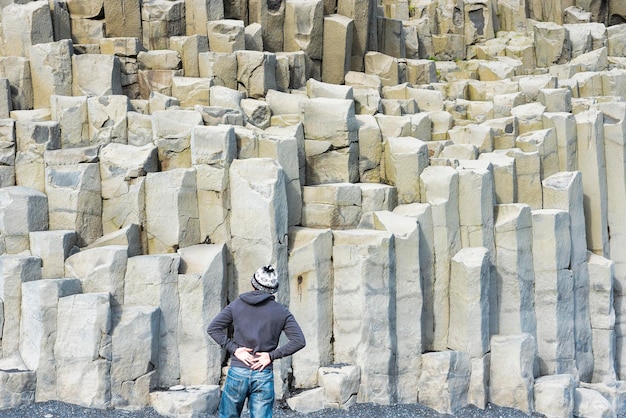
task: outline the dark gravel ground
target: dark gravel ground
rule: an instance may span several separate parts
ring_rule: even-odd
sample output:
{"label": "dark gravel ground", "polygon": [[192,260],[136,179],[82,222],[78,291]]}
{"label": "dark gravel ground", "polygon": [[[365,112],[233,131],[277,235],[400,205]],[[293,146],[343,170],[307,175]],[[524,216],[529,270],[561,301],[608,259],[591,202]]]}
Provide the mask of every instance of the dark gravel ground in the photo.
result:
{"label": "dark gravel ground", "polygon": [[[410,418],[417,417],[432,418],[449,417],[453,415],[441,414],[431,409],[419,404],[387,406],[381,406],[370,404],[356,404],[348,410],[326,409],[308,414],[302,414],[291,410],[280,401],[274,409],[274,418],[296,418],[300,417],[315,418]],[[140,411],[132,412],[120,410],[107,410],[91,409],[56,401],[49,401],[0,411],[0,417],[5,418],[81,418],[85,417],[122,418],[157,418],[164,417],[151,408]],[[490,404],[483,410],[470,405],[458,412],[454,417],[473,418],[526,418],[530,416],[518,410],[495,406]],[[206,418],[217,418],[218,414],[206,415]],[[242,417],[249,418],[249,414],[245,411]],[[543,415],[533,414],[532,417],[543,417]]]}

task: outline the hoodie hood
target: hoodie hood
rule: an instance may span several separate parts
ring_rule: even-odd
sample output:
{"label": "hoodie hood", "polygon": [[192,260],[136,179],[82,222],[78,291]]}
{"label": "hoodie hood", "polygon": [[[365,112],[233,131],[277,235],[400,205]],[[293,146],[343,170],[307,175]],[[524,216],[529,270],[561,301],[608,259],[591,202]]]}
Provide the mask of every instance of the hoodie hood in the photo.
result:
{"label": "hoodie hood", "polygon": [[273,300],[274,296],[265,292],[258,290],[247,292],[240,295],[240,299],[244,302],[249,305],[258,305],[263,303],[269,300]]}

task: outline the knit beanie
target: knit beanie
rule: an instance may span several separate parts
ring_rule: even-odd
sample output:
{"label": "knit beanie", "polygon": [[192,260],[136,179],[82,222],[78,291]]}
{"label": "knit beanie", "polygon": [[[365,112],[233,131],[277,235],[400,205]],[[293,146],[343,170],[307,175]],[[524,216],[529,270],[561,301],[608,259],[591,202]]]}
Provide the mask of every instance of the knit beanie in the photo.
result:
{"label": "knit beanie", "polygon": [[272,294],[276,292],[278,289],[279,284],[277,275],[274,269],[271,265],[267,265],[258,269],[254,274],[251,280],[253,287],[266,293]]}

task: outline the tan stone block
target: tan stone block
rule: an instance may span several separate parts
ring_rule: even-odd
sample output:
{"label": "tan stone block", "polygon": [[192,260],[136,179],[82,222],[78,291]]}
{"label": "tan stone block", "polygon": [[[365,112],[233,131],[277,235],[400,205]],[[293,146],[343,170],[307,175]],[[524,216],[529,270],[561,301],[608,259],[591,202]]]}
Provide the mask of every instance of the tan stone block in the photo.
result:
{"label": "tan stone block", "polygon": [[107,144],[113,142],[126,144],[128,134],[126,114],[129,108],[129,102],[127,97],[123,95],[111,96],[92,97],[87,99],[87,108],[89,123],[90,144]]}
{"label": "tan stone block", "polygon": [[359,181],[359,159],[358,146],[356,142],[352,142],[349,146],[336,149],[331,149],[332,143],[321,140],[305,140],[306,150],[306,175],[305,184],[310,185],[344,182],[347,183],[355,183]]}
{"label": "tan stone block", "polygon": [[495,37],[492,7],[493,7],[493,2],[487,2],[472,0],[468,1],[465,1],[463,10],[464,14],[465,31],[464,32],[466,45],[482,42],[491,39]]}
{"label": "tan stone block", "polygon": [[[364,364],[361,368],[361,384],[358,395],[359,401],[386,404],[390,403],[394,387],[390,382],[388,373],[390,362],[395,362],[391,355],[389,340],[381,337],[388,331],[388,307],[391,300],[389,293],[384,290],[390,278],[386,271],[376,267],[380,260],[392,259],[395,248],[392,232],[360,229],[347,231],[333,231],[333,263],[334,289],[333,304],[335,341],[334,346],[334,359],[338,362],[350,364]],[[349,298],[350,303],[341,303],[342,298]],[[360,253],[365,255],[357,258],[353,256]],[[368,347],[360,351],[359,346]],[[372,281],[374,275],[379,279]],[[363,312],[355,316],[356,311]]]}
{"label": "tan stone block", "polygon": [[233,53],[221,53],[210,51],[206,52],[201,52],[198,56],[199,76],[206,78],[213,78],[215,85],[219,85],[227,87],[231,89],[237,89],[237,80],[236,76],[237,72],[237,56]]}
{"label": "tan stone block", "polygon": [[323,4],[321,0],[307,2],[299,1],[286,1],[285,6],[285,15],[284,30],[285,34],[284,45],[285,52],[298,51],[304,51],[310,59],[321,59],[323,48],[322,40],[324,35],[324,27]]}
{"label": "tan stone block", "polygon": [[[160,254],[129,257],[124,282],[124,295],[125,303],[129,305],[141,305],[152,308],[160,308],[157,324],[151,324],[144,328],[144,332],[155,330],[158,337],[148,338],[146,342],[152,341],[154,345],[145,347],[148,351],[138,355],[138,359],[156,359],[156,370],[155,385],[171,386],[180,382],[180,362],[168,362],[160,353],[168,353],[167,358],[179,358],[178,342],[180,305],[179,292],[177,286],[179,268],[181,263],[181,258],[179,254]],[[149,382],[140,382],[140,385],[145,385]],[[141,324],[146,324],[145,319]],[[173,204],[173,200],[168,200]],[[126,369],[130,371],[134,369]]]}
{"label": "tan stone block", "polygon": [[142,41],[144,46],[149,50],[169,49],[169,37],[174,36],[181,36],[185,35],[185,0],[176,0],[172,1],[162,0],[152,0],[142,3],[141,11],[142,29]]}
{"label": "tan stone block", "polygon": [[[98,44],[101,39],[105,38],[105,20],[97,20],[88,18],[74,17],[72,16],[70,20],[72,33],[72,38],[78,46],[80,44],[85,45]],[[87,53],[98,53],[95,51],[87,51]]]}
{"label": "tan stone block", "polygon": [[539,130],[525,133],[518,136],[515,143],[518,148],[525,152],[538,152],[541,162],[541,167],[540,171],[541,179],[544,179],[560,171],[556,131],[551,128]]}
{"label": "tan stone block", "polygon": [[211,21],[207,22],[207,33],[210,51],[216,52],[229,53],[241,50],[245,50],[245,42],[244,23],[240,20],[234,20],[224,19],[222,20]]}
{"label": "tan stone block", "polygon": [[150,98],[153,92],[168,96],[172,96],[172,81],[173,77],[182,75],[182,70],[138,70],[138,79],[140,98],[146,100]]}
{"label": "tan stone block", "polygon": [[[119,60],[115,56],[105,55],[85,54],[85,55],[72,55],[72,90],[74,96],[86,95],[90,96],[113,95],[119,95],[122,93],[121,88],[121,76]],[[94,74],[100,75],[94,78]]]}
{"label": "tan stone block", "polygon": [[491,338],[491,356],[489,401],[499,404],[515,405],[515,407],[528,413],[534,410],[534,399],[533,395],[534,383],[534,364],[536,360],[537,348],[535,340],[531,334],[525,333],[514,335],[496,335]]}
{"label": "tan stone block", "polygon": [[165,171],[173,169],[191,168],[191,153],[190,149],[191,133],[194,126],[203,124],[201,113],[193,110],[163,110],[152,113],[152,124],[154,144],[158,147],[159,160],[161,165],[161,170]]}
{"label": "tan stone block", "polygon": [[310,60],[303,51],[286,53],[280,52],[276,54],[279,56],[283,56],[287,57],[289,61],[290,81],[289,87],[294,90],[300,89],[306,85],[306,81],[311,78],[321,79],[321,66],[319,65],[319,61]]}
{"label": "tan stone block", "polygon": [[[200,243],[200,228],[197,201],[197,187],[195,170],[182,168],[156,173],[148,173],[146,179],[146,222],[149,254],[172,253],[177,249]],[[171,220],[168,222],[162,222],[164,215]],[[176,199],[168,199],[167,196],[180,196]]]}
{"label": "tan stone block", "polygon": [[552,22],[538,23],[534,25],[533,30],[535,42],[535,55],[537,67],[548,67],[553,64],[561,64],[570,60],[571,56],[567,36],[567,31],[564,27]]}
{"label": "tan stone block", "polygon": [[335,147],[339,148],[347,146],[357,141],[357,124],[354,109],[354,104],[352,100],[340,99],[317,98],[315,99],[310,99],[300,102],[300,112],[301,118],[304,128],[305,138],[309,140],[321,140],[331,142]]}
{"label": "tan stone block", "polygon": [[262,26],[258,23],[253,23],[246,26],[244,31],[245,39],[245,49],[248,50],[260,51],[261,52],[264,50],[263,45],[263,40],[262,33],[263,35],[263,30]]}
{"label": "tan stone block", "polygon": [[396,187],[398,194],[398,203],[403,204],[414,203],[420,201],[420,184],[419,177],[422,172],[428,165],[428,149],[425,142],[412,137],[387,137],[383,143],[383,155],[381,161],[381,176],[385,183]]}
{"label": "tan stone block", "polygon": [[377,75],[380,79],[382,86],[394,86],[399,84],[399,78],[398,61],[396,58],[379,53],[370,51],[365,56],[365,73],[368,74]]}
{"label": "tan stone block", "polygon": [[179,37],[170,37],[170,47],[179,53],[181,59],[185,77],[200,77],[199,66],[199,54],[204,53],[208,51],[208,38],[204,35],[189,35],[191,36]]}
{"label": "tan stone block", "polygon": [[[420,402],[442,414],[455,414],[467,405],[467,392],[469,388],[471,371],[471,359],[466,352],[446,350],[446,351],[426,353],[422,355],[422,372],[419,379],[418,388],[420,396]],[[451,370],[455,371],[451,379]]]}
{"label": "tan stone block", "polygon": [[263,44],[266,51],[277,53],[276,52],[284,50],[284,21],[286,4],[286,0],[279,0],[271,4],[264,1],[248,1],[248,15],[249,23],[259,23],[263,28]]}
{"label": "tan stone block", "polygon": [[[354,21],[354,34],[351,49],[351,65],[350,69],[353,71],[363,71],[364,57],[368,50],[367,46],[370,41],[371,33],[376,30],[375,25],[370,20],[370,15],[372,6],[370,2],[366,0],[352,0],[346,1],[334,2],[336,4],[336,13],[346,16]],[[333,2],[324,1],[324,15],[335,13],[335,7],[327,7],[327,4],[332,4]]]}
{"label": "tan stone block", "polygon": [[323,34],[323,49],[325,58],[322,62],[322,81],[335,84],[343,84],[346,72],[350,70],[351,50],[353,41],[354,21],[347,17],[337,14],[334,14],[324,17]]}
{"label": "tan stone block", "polygon": [[484,301],[489,299],[491,277],[490,266],[490,258],[489,249],[482,247],[462,248],[451,260],[450,285],[450,329],[448,337],[448,346],[452,351],[460,348],[472,358],[480,358],[489,351],[489,340],[490,336],[489,325],[489,304]]}
{"label": "tan stone block", "polygon": [[30,2],[23,4],[10,2],[2,11],[2,20],[3,38],[5,51],[4,56],[12,56],[29,58],[30,52],[30,47],[35,44],[52,42],[54,41],[52,21],[51,17],[49,4],[42,2]]}
{"label": "tan stone block", "polygon": [[606,161],[605,152],[603,123],[604,117],[602,113],[596,110],[592,110],[575,114],[577,129],[577,144],[578,170],[582,172],[585,200],[590,203],[585,206],[585,216],[587,231],[587,248],[598,255],[607,256],[609,251],[608,244],[608,223]]}
{"label": "tan stone block", "polygon": [[377,19],[377,23],[378,51],[384,54],[397,58],[406,58],[406,50],[403,33],[402,20],[393,19],[389,19],[382,17]]}
{"label": "tan stone block", "polygon": [[23,57],[15,56],[0,57],[0,76],[8,79],[11,87],[12,110],[27,110],[34,108],[34,97],[31,72],[30,67],[30,60]]}
{"label": "tan stone block", "polygon": [[466,58],[465,43],[464,35],[460,34],[445,34],[443,35],[433,35],[432,37],[434,54],[435,58],[446,61],[463,60]]}
{"label": "tan stone block", "polygon": [[30,47],[30,63],[32,78],[35,108],[47,108],[51,106],[50,101],[50,97],[54,94],[69,96],[72,95],[72,78],[71,59],[72,51],[71,42],[67,40],[63,40],[55,43],[38,44]]}
{"label": "tan stone block", "polygon": [[187,36],[199,35],[206,36],[207,34],[207,21],[224,20],[224,2],[213,0],[185,0],[185,10],[186,30],[185,32]]}
{"label": "tan stone block", "polygon": [[181,107],[192,107],[196,105],[209,105],[209,91],[213,84],[213,80],[210,78],[188,77],[182,77],[174,76],[172,79],[172,96],[178,99]]}
{"label": "tan stone block", "polygon": [[237,51],[236,55],[237,59],[237,78],[239,89],[247,93],[250,98],[263,98],[269,89],[276,89],[276,55],[268,52],[248,51]]}
{"label": "tan stone block", "polygon": [[104,12],[106,28],[106,33],[107,37],[125,37],[141,39],[142,34],[141,25],[141,13],[140,0],[123,0],[114,2],[104,2]]}

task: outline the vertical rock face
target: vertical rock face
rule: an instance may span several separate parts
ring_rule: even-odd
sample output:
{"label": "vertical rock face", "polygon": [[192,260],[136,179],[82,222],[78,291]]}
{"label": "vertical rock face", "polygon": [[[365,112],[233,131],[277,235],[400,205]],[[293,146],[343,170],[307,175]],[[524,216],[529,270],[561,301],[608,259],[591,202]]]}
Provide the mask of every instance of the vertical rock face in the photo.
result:
{"label": "vertical rock face", "polygon": [[149,393],[151,389],[157,386],[155,366],[157,366],[159,353],[158,342],[160,315],[159,308],[147,306],[120,306],[112,311],[111,318],[113,329],[111,335],[111,364],[110,368],[111,384],[111,407],[134,410],[143,408],[149,405]]}
{"label": "vertical rock face", "polygon": [[[77,96],[82,95],[94,96],[111,95],[117,95],[122,93],[121,84],[121,70],[119,61],[115,56],[96,54],[72,55],[72,93]],[[102,74],[102,77],[94,78],[92,73],[97,72]]]}
{"label": "vertical rock face", "polygon": [[395,296],[397,355],[397,403],[415,403],[417,398],[419,376],[421,369],[422,331],[422,287],[420,277],[420,236],[417,222],[409,217],[395,214],[388,211],[373,211],[372,227],[377,230],[393,232],[396,257],[396,283]]}
{"label": "vertical rock face", "polygon": [[207,21],[224,20],[224,4],[222,1],[208,0],[185,0],[185,9],[186,31],[186,35],[195,35],[193,34],[203,35],[207,35]]}
{"label": "vertical rock face", "polygon": [[247,93],[250,98],[261,98],[271,89],[276,90],[276,55],[268,52],[252,51],[243,51],[239,50],[236,54],[237,60],[237,75],[238,89]]}
{"label": "vertical rock face", "polygon": [[259,157],[264,158],[271,158],[278,162],[283,168],[285,176],[287,201],[288,207],[288,225],[292,226],[301,224],[302,205],[302,194],[298,156],[299,150],[298,139],[294,136],[285,136],[271,135],[271,136],[259,138]]}
{"label": "vertical rock face", "polygon": [[28,187],[18,186],[3,187],[0,193],[0,245],[5,253],[16,254],[21,252],[28,248],[29,234],[31,232],[47,230],[49,226],[48,203],[48,197],[43,193]]}
{"label": "vertical rock face", "polygon": [[461,248],[458,198],[458,172],[450,167],[429,166],[420,175],[422,201],[429,203],[432,209],[434,248],[434,280],[433,284],[434,312],[433,318],[434,322],[433,349],[438,350],[446,349],[449,327],[450,263],[451,259]]}
{"label": "vertical rock face", "polygon": [[[200,234],[196,186],[196,179],[195,170],[182,168],[158,173],[149,173],[146,178],[146,221],[148,245],[148,250],[150,254],[169,253],[173,252],[178,248],[189,246],[200,242]],[[176,190],[177,199],[167,199],[168,196],[172,196],[172,190]],[[163,219],[169,219],[165,224]]]}
{"label": "vertical rock face", "polygon": [[[74,295],[81,292],[80,280],[75,279],[48,279],[30,281],[23,284],[22,289],[22,299],[20,341],[20,355],[28,369],[36,371],[38,384],[35,393],[35,401],[58,400],[57,389],[56,363],[54,352],[58,326],[58,308],[60,299],[66,296]],[[98,382],[99,385],[107,382]]]}
{"label": "vertical rock face", "polygon": [[322,64],[322,80],[329,83],[340,84],[344,81],[345,74],[351,67],[351,48],[353,43],[354,29],[354,24],[353,20],[345,16],[338,14],[335,14],[324,17],[323,51],[327,58],[330,56],[331,60],[325,59]]}
{"label": "vertical rock face", "polygon": [[60,143],[57,147],[48,149],[79,147],[88,145],[87,136],[88,138],[88,120],[87,97],[83,96],[74,97],[70,95],[54,95],[50,97],[51,116],[53,120],[57,122],[60,129]]}
{"label": "vertical rock face", "polygon": [[124,300],[127,305],[145,305],[160,308],[161,314],[159,318],[158,333],[158,359],[155,365],[157,369],[156,385],[168,387],[180,383],[180,360],[178,344],[180,305],[178,283],[178,273],[180,262],[180,256],[172,254],[170,255],[149,255],[133,257],[128,260],[124,286]]}
{"label": "vertical rock face", "polygon": [[536,379],[534,388],[535,398],[535,410],[546,415],[559,416],[570,416],[573,414],[575,399],[575,383],[571,375],[563,374],[559,375],[544,376]]}
{"label": "vertical rock face", "polygon": [[201,113],[194,110],[175,110],[176,114],[174,118],[172,113],[168,113],[163,109],[152,114],[152,126],[153,140],[158,149],[159,159],[161,170],[165,171],[180,168],[189,168],[191,164],[190,149],[191,134],[194,126],[203,125]]}
{"label": "vertical rock face", "polygon": [[49,5],[37,2],[29,2],[25,4],[10,4],[3,9],[2,22],[4,47],[6,51],[7,56],[29,57],[30,47],[37,44],[44,43],[53,42],[53,30]]}
{"label": "vertical rock face", "polygon": [[607,194],[606,159],[604,143],[603,112],[589,110],[576,116],[578,139],[577,147],[578,151],[578,168],[583,176],[583,188],[586,202],[584,209],[587,228],[586,232],[587,242],[587,247],[593,252],[607,257],[609,252],[608,243]]}
{"label": "vertical rock face", "polygon": [[104,234],[112,233],[122,228],[132,225],[141,226],[141,238],[143,251],[147,252],[145,192],[146,177],[147,173],[158,171],[158,154],[157,149],[154,145],[136,146],[112,143],[102,148],[100,155],[100,172],[102,187],[102,225]]}
{"label": "vertical rock face", "polygon": [[453,414],[468,404],[467,392],[469,387],[471,370],[471,363],[469,355],[465,352],[447,351],[427,353],[422,356],[423,361],[419,384],[420,402],[440,413],[447,414]]}
{"label": "vertical rock face", "polygon": [[[15,122],[11,119],[0,120],[0,187],[7,187],[16,185],[15,172],[16,147],[15,128]],[[6,89],[10,89],[9,85]]]}
{"label": "vertical rock face", "polygon": [[102,212],[101,181],[98,163],[85,162],[71,165],[50,165],[45,169],[46,179],[46,193],[48,197],[50,229],[69,229],[77,232],[77,242],[81,247],[89,244],[102,235]]}
{"label": "vertical rock face", "polygon": [[226,279],[227,275],[226,248],[223,244],[206,245],[202,244],[183,248],[177,250],[181,257],[181,266],[178,278],[178,290],[180,305],[178,344],[180,359],[180,383],[184,385],[218,385],[221,375],[222,357],[220,348],[209,340],[203,331],[207,328],[213,318],[226,304]]}
{"label": "vertical rock face", "polygon": [[57,399],[62,401],[90,407],[103,408],[109,405],[110,399],[111,329],[111,314],[108,293],[87,293],[68,296],[60,298],[58,304],[57,335],[54,350],[57,385]]}
{"label": "vertical rock face", "polygon": [[68,257],[76,243],[76,235],[74,231],[68,230],[55,230],[51,231],[43,231],[33,232],[29,233],[31,254],[41,258],[42,264],[41,275],[43,279],[49,279],[65,277],[64,261]]}
{"label": "vertical rock face", "polygon": [[[236,0],[73,0],[44,2],[0,0],[0,409],[54,399],[92,407],[137,410],[150,406],[165,414],[213,413],[227,362],[225,354],[204,332],[210,320],[231,300],[250,288],[249,277],[260,265],[274,264],[282,281],[276,298],[293,312],[309,342],[304,350],[274,364],[277,398],[302,390],[289,404],[301,412],[327,407],[347,409],[357,401],[384,404],[421,402],[441,412],[454,414],[469,403],[481,408],[490,403],[553,416],[612,416],[626,413],[623,397],[626,362],[624,219],[626,180],[624,147],[626,111],[626,9],[620,0],[461,0],[408,2],[401,0],[240,1]],[[185,385],[184,391],[154,391],[174,385]]]}
{"label": "vertical rock face", "polygon": [[310,59],[322,59],[322,44],[324,26],[323,15],[323,5],[322,1],[303,2],[291,1],[287,1],[285,9],[285,28],[284,51],[304,51]]}
{"label": "vertical rock face", "polygon": [[63,143],[63,139],[60,135],[60,124],[53,121],[33,122],[26,121],[22,122],[17,122],[15,128],[16,145],[15,164],[15,175],[16,185],[44,192],[46,182],[44,158],[45,151],[59,149]]}
{"label": "vertical rock face", "polygon": [[[533,261],[535,273],[535,309],[537,316],[537,352],[540,370],[542,375],[553,374],[574,373],[575,365],[574,313],[574,289],[573,274],[571,270],[567,269],[570,257],[569,234],[569,219],[566,213],[562,211],[544,209],[533,211]],[[553,318],[547,322],[545,318]]]}
{"label": "vertical rock face", "polygon": [[332,299],[333,276],[332,265],[332,232],[328,229],[320,229],[293,227],[289,229],[289,267],[290,309],[301,325],[308,345],[293,356],[292,366],[295,386],[304,388],[308,387],[321,386],[318,376],[318,369],[330,365],[333,359],[332,344],[332,322],[333,318]]}
{"label": "vertical rock face", "polygon": [[284,36],[283,31],[285,15],[286,1],[280,0],[268,1],[255,1],[248,1],[248,17],[249,23],[259,23],[263,29],[263,41],[264,49],[271,52],[276,52],[284,50]]}
{"label": "vertical rock face", "polygon": [[[465,206],[459,210],[459,220],[461,231],[461,239],[462,247],[485,247],[489,252],[490,260],[492,264],[496,260],[494,238],[493,201],[494,194],[493,187],[493,175],[491,171],[478,168],[468,168],[459,168],[459,202],[470,201]],[[475,196],[475,199],[468,199],[463,197],[466,196]]]}
{"label": "vertical rock face", "polygon": [[451,260],[450,285],[450,326],[447,346],[451,349],[466,352],[471,358],[480,358],[489,351],[489,323],[489,296],[490,282],[489,253],[487,249],[483,247],[465,248],[458,252]]}
{"label": "vertical rock face", "polygon": [[[104,292],[110,294],[111,297],[109,302],[112,307],[124,304],[124,281],[128,256],[128,246],[118,245],[112,245],[110,246],[98,247],[82,251],[67,257],[62,257],[65,261],[63,277],[76,278],[81,280],[81,287],[85,293],[95,293]],[[39,256],[44,260],[43,256]]]}
{"label": "vertical rock face", "polygon": [[504,204],[495,206],[495,242],[497,258],[496,266],[497,300],[498,305],[495,311],[497,316],[497,333],[504,335],[514,335],[526,332],[536,338],[536,332],[537,322],[535,308],[533,255],[532,248],[532,221],[530,208],[526,205],[520,204]]}
{"label": "vertical rock face", "polygon": [[22,283],[41,279],[41,259],[32,256],[10,255],[7,254],[0,257],[0,268],[2,272],[2,294],[0,298],[3,300],[2,345],[2,351],[4,358],[12,354],[19,351],[20,335],[20,327],[22,319]]}
{"label": "vertical rock face", "polygon": [[395,376],[396,360],[392,354],[397,348],[397,343],[395,315],[396,271],[391,267],[395,253],[395,240],[390,232],[359,230],[334,231],[333,260],[334,293],[333,297],[334,329],[334,362],[347,363],[356,363],[361,365],[361,386],[358,397],[358,402],[373,402],[381,404],[392,404],[396,402],[397,392]]}
{"label": "vertical rock face", "polygon": [[389,137],[383,142],[382,177],[386,183],[395,186],[398,192],[398,204],[407,204],[419,201],[420,197],[420,184],[419,177],[421,173],[428,165],[428,149],[426,143],[411,137]]}
{"label": "vertical rock face", "polygon": [[595,254],[589,253],[587,262],[589,275],[589,301],[590,323],[593,336],[593,372],[590,380],[595,383],[615,380],[618,372],[614,359],[616,355],[615,334],[615,310],[612,299],[615,276],[613,262]]}
{"label": "vertical rock face", "polygon": [[243,22],[238,20],[227,20],[217,20],[207,22],[207,35],[211,51],[222,53],[231,53],[240,50],[245,50],[245,35]]}
{"label": "vertical rock face", "polygon": [[533,391],[534,387],[534,375],[533,371],[536,353],[535,339],[529,334],[524,333],[510,336],[499,335],[492,337],[490,346],[492,351],[491,356],[489,400],[498,405],[506,404],[523,411],[534,411]]}
{"label": "vertical rock face", "polygon": [[434,240],[432,224],[432,213],[430,205],[416,203],[414,204],[397,206],[393,211],[393,213],[409,218],[417,223],[419,234],[419,258],[421,289],[422,293],[421,330],[422,352],[424,352],[432,350],[434,326],[434,302],[433,298],[434,272],[433,258],[434,250]]}
{"label": "vertical rock face", "polygon": [[[266,158],[254,158],[245,160],[235,160],[229,170],[231,197],[231,248],[235,271],[233,281],[229,288],[229,297],[232,301],[236,295],[250,289],[250,278],[260,265],[272,263],[281,276],[288,272],[287,248],[288,244],[287,200],[284,171],[276,161]],[[289,286],[280,286],[277,300],[286,302],[289,297]]]}
{"label": "vertical rock face", "polygon": [[228,189],[229,179],[229,168],[236,155],[236,137],[233,127],[217,126],[197,126],[192,130],[191,145],[191,159],[196,168],[198,211],[200,226],[200,236],[202,240],[208,240],[212,242],[228,242],[230,238],[230,201]]}
{"label": "vertical rock face", "polygon": [[141,38],[141,9],[139,0],[122,0],[119,2],[103,2],[107,37],[122,37]]}

